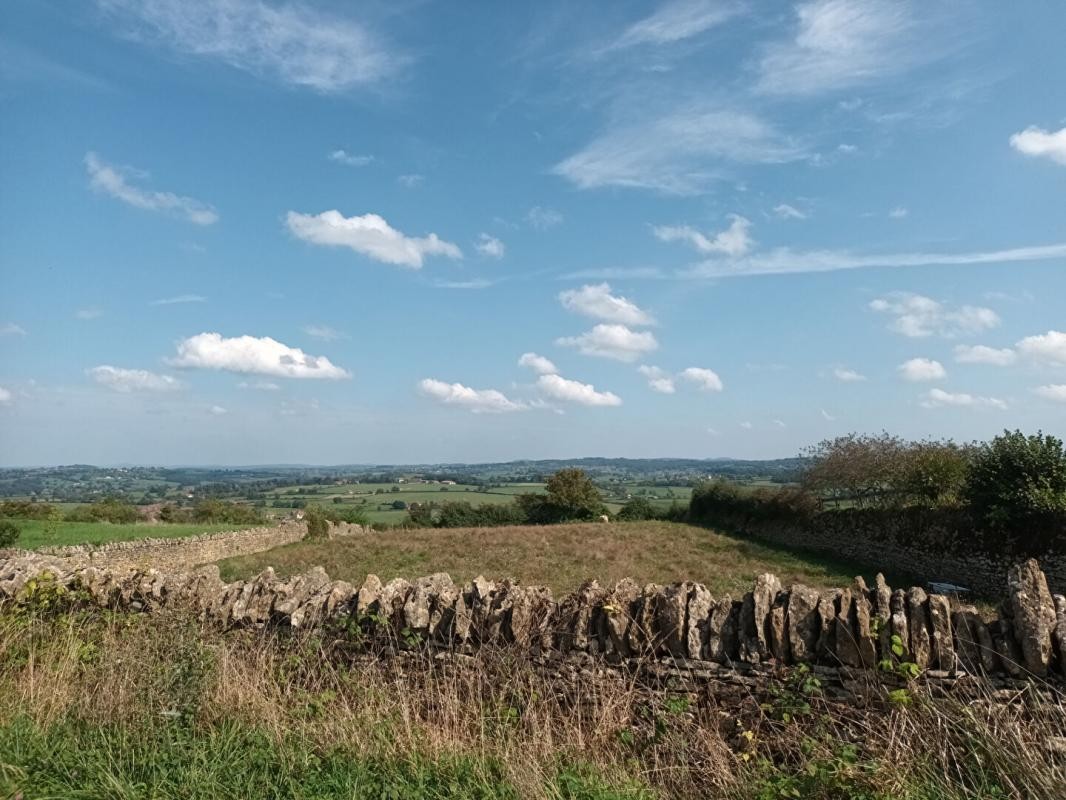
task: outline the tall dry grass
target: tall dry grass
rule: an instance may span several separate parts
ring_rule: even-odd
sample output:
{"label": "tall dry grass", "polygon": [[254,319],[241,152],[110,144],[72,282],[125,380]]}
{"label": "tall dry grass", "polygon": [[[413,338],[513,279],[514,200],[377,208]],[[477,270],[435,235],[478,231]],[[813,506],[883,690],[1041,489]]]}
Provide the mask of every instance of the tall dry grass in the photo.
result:
{"label": "tall dry grass", "polygon": [[273,739],[305,741],[315,752],[346,752],[391,762],[462,756],[497,766],[522,797],[561,797],[556,779],[563,764],[589,764],[608,785],[644,786],[654,796],[690,798],[972,798],[1066,798],[1066,757],[1053,749],[1066,744],[1066,707],[1052,699],[1020,696],[1011,704],[995,702],[990,694],[972,701],[932,700],[918,687],[909,692],[907,706],[894,706],[875,696],[860,704],[832,702],[814,686],[810,675],[786,678],[769,692],[722,701],[711,692],[652,691],[621,672],[585,675],[577,680],[541,670],[508,651],[481,650],[477,655],[435,659],[431,656],[368,657],[352,652],[347,638],[318,634],[286,635],[251,630],[220,635],[176,614],[132,615],[94,611],[61,615],[33,613],[0,608],[0,726],[27,718],[43,729],[74,719],[90,725],[123,726],[134,731],[171,723],[202,732],[230,722],[267,732]]}

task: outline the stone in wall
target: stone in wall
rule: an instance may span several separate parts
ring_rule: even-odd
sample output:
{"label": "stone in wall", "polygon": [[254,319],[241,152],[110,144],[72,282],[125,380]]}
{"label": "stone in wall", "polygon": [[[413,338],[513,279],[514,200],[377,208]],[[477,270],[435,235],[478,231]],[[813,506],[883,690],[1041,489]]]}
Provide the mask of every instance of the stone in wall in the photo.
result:
{"label": "stone in wall", "polygon": [[1030,559],[1011,568],[1008,573],[1009,602],[1014,634],[1021,648],[1026,669],[1035,675],[1042,677],[1047,675],[1052,653],[1051,633],[1056,623],[1055,607],[1047,585],[1046,579],[1035,559]]}
{"label": "stone in wall", "polygon": [[928,609],[928,600],[926,592],[919,587],[912,587],[906,592],[907,612],[907,619],[910,637],[909,652],[909,660],[921,668],[926,668],[930,665],[931,657],[931,639]]}
{"label": "stone in wall", "polygon": [[816,647],[821,628],[818,612],[819,597],[817,591],[801,584],[794,584],[789,588],[787,612],[790,651],[794,661],[813,661],[816,657]]}

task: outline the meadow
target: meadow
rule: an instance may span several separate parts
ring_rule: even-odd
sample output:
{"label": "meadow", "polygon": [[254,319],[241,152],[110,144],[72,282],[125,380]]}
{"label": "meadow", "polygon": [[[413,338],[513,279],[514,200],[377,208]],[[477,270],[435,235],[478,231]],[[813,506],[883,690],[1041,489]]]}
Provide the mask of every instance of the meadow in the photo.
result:
{"label": "meadow", "polygon": [[646,521],[625,523],[595,523],[489,528],[412,529],[366,533],[328,541],[304,541],[256,554],[222,561],[219,566],[225,579],[251,577],[270,565],[282,576],[302,572],[314,566],[323,566],[331,577],[359,584],[371,572],[386,581],[395,577],[413,578],[437,572],[447,572],[457,581],[467,581],[480,574],[492,579],[513,578],[527,584],[549,585],[557,595],[574,590],[585,580],[594,578],[607,587],[625,576],[645,582],[700,581],[716,594],[728,592],[738,596],[749,590],[753,576],[767,571],[777,574],[784,583],[799,582],[818,587],[845,585],[864,571],[854,566],[723,535],[701,527],[679,523]]}
{"label": "meadow", "polygon": [[104,522],[82,522],[11,519],[21,532],[16,545],[21,548],[32,549],[48,546],[62,546],[80,544],[97,544],[146,538],[169,538],[189,536],[205,533],[232,530],[237,526],[230,524],[156,524],[138,523],[120,524]]}

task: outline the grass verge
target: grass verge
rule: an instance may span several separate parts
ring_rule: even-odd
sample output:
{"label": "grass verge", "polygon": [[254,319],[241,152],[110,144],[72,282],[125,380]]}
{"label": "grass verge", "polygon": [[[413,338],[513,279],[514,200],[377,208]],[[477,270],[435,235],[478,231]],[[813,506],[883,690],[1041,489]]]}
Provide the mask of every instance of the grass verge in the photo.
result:
{"label": "grass verge", "polygon": [[21,530],[16,546],[26,549],[34,549],[46,546],[60,546],[82,544],[97,544],[146,538],[174,538],[214,532],[233,530],[241,527],[230,524],[151,524],[141,523],[119,524],[103,522],[79,522],[15,519],[9,520]]}

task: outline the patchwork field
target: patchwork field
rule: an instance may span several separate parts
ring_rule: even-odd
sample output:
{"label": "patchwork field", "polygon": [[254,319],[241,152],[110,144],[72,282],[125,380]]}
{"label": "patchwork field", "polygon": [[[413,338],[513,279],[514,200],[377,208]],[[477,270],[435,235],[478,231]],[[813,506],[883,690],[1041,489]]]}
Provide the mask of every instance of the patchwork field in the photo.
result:
{"label": "patchwork field", "polygon": [[16,546],[26,549],[34,549],[47,546],[60,546],[80,544],[101,544],[106,542],[123,541],[146,538],[168,538],[188,536],[204,533],[232,530],[238,527],[232,524],[147,524],[143,523],[117,524],[102,522],[75,522],[16,519],[11,521],[22,531]]}
{"label": "patchwork field", "polygon": [[633,522],[491,528],[378,531],[326,542],[301,542],[253,555],[225,560],[219,564],[226,580],[252,576],[270,565],[281,575],[298,573],[315,566],[323,566],[331,576],[358,584],[371,572],[385,581],[395,577],[411,578],[442,571],[463,582],[481,574],[493,579],[515,578],[526,584],[549,585],[556,594],[572,591],[586,579],[595,578],[605,586],[627,576],[641,582],[700,581],[714,592],[740,594],[749,589],[754,575],[768,571],[777,574],[786,584],[795,581],[818,587],[845,585],[862,570],[851,565],[803,555],[723,535],[692,525],[662,522]]}

